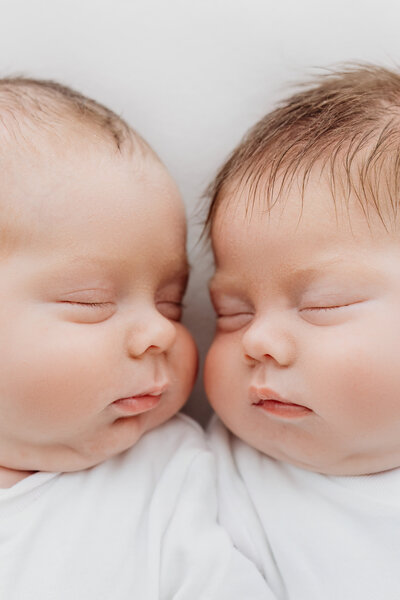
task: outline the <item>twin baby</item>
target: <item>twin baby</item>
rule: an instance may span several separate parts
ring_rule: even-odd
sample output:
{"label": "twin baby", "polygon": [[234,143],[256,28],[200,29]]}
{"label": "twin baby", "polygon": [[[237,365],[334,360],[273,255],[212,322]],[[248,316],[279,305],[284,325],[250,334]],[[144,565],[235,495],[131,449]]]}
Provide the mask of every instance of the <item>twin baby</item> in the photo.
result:
{"label": "twin baby", "polygon": [[180,321],[188,270],[185,248],[185,217],[177,188],[151,147],[120,118],[98,103],[55,83],[24,79],[0,80],[1,235],[0,240],[0,596],[5,599],[272,600],[398,600],[400,592],[398,569],[400,510],[400,241],[398,208],[400,188],[400,74],[366,65],[329,73],[283,103],[253,127],[220,170],[209,191],[211,200],[206,226],[215,256],[215,272],[209,288],[217,316],[216,332],[205,365],[205,388],[216,413],[206,435],[196,423],[179,413],[191,390],[197,368],[194,341]]}

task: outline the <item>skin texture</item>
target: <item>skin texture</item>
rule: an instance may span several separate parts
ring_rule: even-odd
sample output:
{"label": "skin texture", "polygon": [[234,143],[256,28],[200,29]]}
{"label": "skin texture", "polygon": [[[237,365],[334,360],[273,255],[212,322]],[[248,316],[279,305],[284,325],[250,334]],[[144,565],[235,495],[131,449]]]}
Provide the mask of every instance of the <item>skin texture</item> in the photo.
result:
{"label": "skin texture", "polygon": [[338,196],[333,203],[331,188],[324,179],[312,175],[305,191],[303,207],[301,195],[295,184],[269,212],[256,203],[252,211],[246,211],[248,198],[232,189],[225,191],[211,233],[217,271],[210,284],[212,300],[218,315],[216,333],[205,364],[205,383],[210,402],[226,426],[240,438],[267,455],[313,471],[338,475],[374,473],[400,466],[400,241],[394,225],[387,232],[373,208],[366,218],[357,201],[350,197],[348,205]]}
{"label": "skin texture", "polygon": [[[33,471],[74,471],[92,466],[134,445],[143,434],[167,420],[181,408],[191,391],[197,366],[197,353],[191,336],[179,321],[187,277],[185,216],[178,190],[163,166],[152,155],[144,156],[137,152],[118,153],[105,144],[84,143],[75,133],[67,132],[62,139],[41,140],[41,151],[9,152],[2,170],[1,194],[6,222],[1,224],[8,234],[0,264],[0,455],[0,486],[6,487]],[[130,408],[113,404],[116,400],[142,394],[160,386],[165,387],[157,403],[148,398],[140,400]]]}

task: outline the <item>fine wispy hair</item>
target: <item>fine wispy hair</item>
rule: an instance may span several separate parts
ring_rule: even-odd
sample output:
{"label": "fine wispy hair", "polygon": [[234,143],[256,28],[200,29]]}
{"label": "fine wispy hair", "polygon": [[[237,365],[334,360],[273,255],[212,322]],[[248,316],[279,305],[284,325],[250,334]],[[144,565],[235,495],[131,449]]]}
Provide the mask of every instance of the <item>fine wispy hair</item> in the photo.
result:
{"label": "fine wispy hair", "polygon": [[101,104],[67,86],[51,80],[43,80],[20,76],[0,78],[0,134],[4,141],[7,137],[19,142],[29,139],[31,134],[51,132],[55,133],[69,123],[75,122],[78,128],[88,126],[95,130],[105,140],[111,142],[120,153],[135,142],[144,147],[148,144],[118,115]]}
{"label": "fine wispy hair", "polygon": [[251,211],[257,201],[268,211],[295,182],[301,188],[302,199],[311,171],[327,174],[331,188],[333,201],[339,196],[347,202],[351,196],[356,198],[367,217],[371,208],[375,210],[386,228],[397,220],[400,185],[400,71],[368,64],[350,64],[340,68],[326,71],[309,82],[302,84],[299,91],[280,103],[278,107],[253,126],[220,169],[206,192],[210,202],[204,233],[209,234],[218,208],[222,201],[229,203],[229,197],[246,195],[247,210]]}

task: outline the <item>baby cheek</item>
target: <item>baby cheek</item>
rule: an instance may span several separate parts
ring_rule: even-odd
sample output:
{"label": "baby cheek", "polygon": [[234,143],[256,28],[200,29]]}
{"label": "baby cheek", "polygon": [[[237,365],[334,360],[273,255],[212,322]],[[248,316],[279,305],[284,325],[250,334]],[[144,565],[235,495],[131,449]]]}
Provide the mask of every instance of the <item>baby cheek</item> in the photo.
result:
{"label": "baby cheek", "polygon": [[[59,421],[61,417],[69,421],[77,415],[84,417],[86,411],[90,410],[90,402],[98,399],[98,392],[106,387],[105,377],[107,362],[99,353],[101,345],[89,336],[83,338],[78,331],[74,332],[56,328],[56,331],[38,332],[35,340],[31,339],[21,348],[13,348],[12,370],[7,378],[10,395],[17,402],[19,409],[24,411],[25,416],[30,415],[31,419],[43,425],[54,420]],[[19,373],[19,377],[14,376]]]}
{"label": "baby cheek", "polygon": [[376,345],[371,338],[361,335],[355,340],[346,340],[344,335],[337,347],[328,349],[321,348],[321,356],[325,356],[325,368],[316,369],[315,380],[318,384],[318,393],[321,403],[321,412],[350,432],[355,431],[375,429],[379,424],[387,421],[388,415],[391,411],[400,411],[396,406],[396,399],[400,390],[400,369],[396,366],[390,351],[386,348],[379,348],[379,341]]}
{"label": "baby cheek", "polygon": [[222,412],[228,403],[232,405],[234,398],[234,390],[238,391],[240,384],[239,366],[237,354],[231,344],[225,339],[217,337],[213,342],[207,354],[204,369],[204,381],[206,393],[209,400],[216,412]]}
{"label": "baby cheek", "polygon": [[177,391],[182,398],[181,405],[186,401],[194,385],[197,374],[198,366],[198,354],[196,345],[193,338],[187,329],[181,323],[176,324],[177,331],[176,340],[170,353],[171,359],[171,366],[174,373]]}

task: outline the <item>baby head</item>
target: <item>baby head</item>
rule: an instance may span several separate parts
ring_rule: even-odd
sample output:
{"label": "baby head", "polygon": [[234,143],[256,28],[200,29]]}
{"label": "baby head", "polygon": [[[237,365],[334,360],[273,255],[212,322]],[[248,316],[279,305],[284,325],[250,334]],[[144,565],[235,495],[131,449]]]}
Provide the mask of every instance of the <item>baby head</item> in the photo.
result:
{"label": "baby head", "polygon": [[207,220],[217,269],[209,287],[217,315],[216,333],[206,361],[205,384],[212,405],[227,427],[251,446],[272,457],[317,472],[342,475],[374,473],[400,466],[400,230],[399,226],[400,158],[400,75],[374,66],[356,66],[326,75],[315,84],[290,98],[253,127],[219,172],[210,190],[212,200]]}
{"label": "baby head", "polygon": [[189,271],[185,250],[186,230],[184,210],[176,185],[152,150],[122,119],[104,107],[56,83],[22,79],[0,80],[0,208],[0,466],[0,474],[42,470],[71,471],[90,467],[134,445],[144,433],[170,418],[184,403],[192,387],[196,368],[196,352],[192,338],[180,322],[183,297]]}

